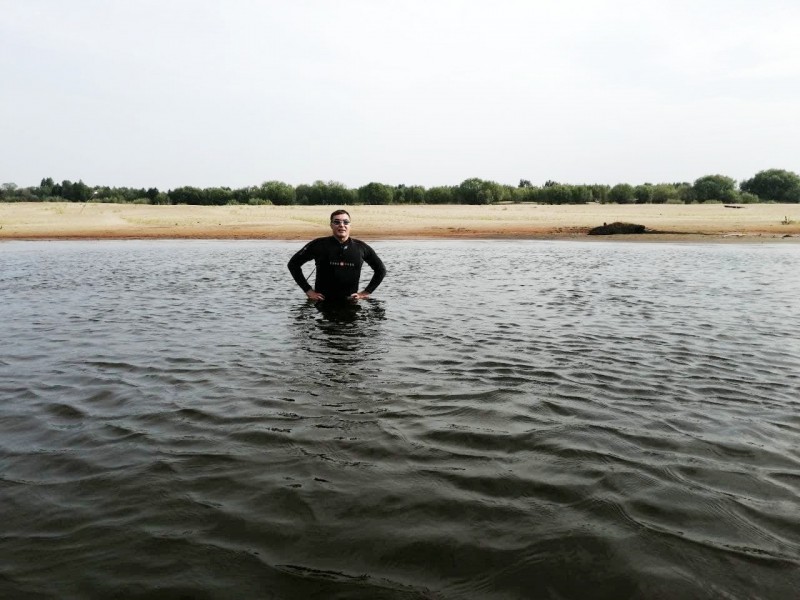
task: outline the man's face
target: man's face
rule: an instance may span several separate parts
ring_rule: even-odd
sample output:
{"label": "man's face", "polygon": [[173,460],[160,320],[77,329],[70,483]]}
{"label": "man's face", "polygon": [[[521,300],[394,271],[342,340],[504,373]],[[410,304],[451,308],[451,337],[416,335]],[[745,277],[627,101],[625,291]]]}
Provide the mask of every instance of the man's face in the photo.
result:
{"label": "man's face", "polygon": [[350,228],[350,217],[346,214],[342,213],[334,216],[331,221],[331,227],[333,235],[340,241],[344,241],[349,238]]}

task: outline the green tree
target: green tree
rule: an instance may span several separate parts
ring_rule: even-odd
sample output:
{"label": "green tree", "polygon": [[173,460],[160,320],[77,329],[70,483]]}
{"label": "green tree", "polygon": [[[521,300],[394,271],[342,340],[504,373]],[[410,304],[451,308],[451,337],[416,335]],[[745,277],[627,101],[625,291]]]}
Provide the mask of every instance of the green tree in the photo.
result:
{"label": "green tree", "polygon": [[296,197],[296,202],[301,205],[312,205],[313,203],[314,190],[313,187],[307,184],[301,184],[296,187],[295,191]]}
{"label": "green tree", "polygon": [[625,204],[633,203],[635,199],[634,189],[630,184],[626,184],[617,184],[610,189],[608,196],[609,201],[614,203]]}
{"label": "green tree", "polygon": [[455,189],[451,186],[439,186],[437,187],[433,187],[428,189],[425,194],[425,202],[428,204],[452,204],[456,202],[455,195]]}
{"label": "green tree", "polygon": [[37,194],[38,198],[48,198],[54,196],[53,191],[55,184],[54,180],[52,178],[48,177],[41,180]]}
{"label": "green tree", "polygon": [[639,185],[634,188],[634,192],[635,202],[638,204],[652,203],[653,199],[653,188],[652,184],[647,183]]}
{"label": "green tree", "polygon": [[715,175],[707,175],[697,179],[692,186],[693,195],[695,200],[702,202],[713,200],[732,202],[737,199],[736,186],[736,182],[732,178],[717,174]]}
{"label": "green tree", "polygon": [[278,181],[268,181],[261,184],[256,193],[256,197],[267,201],[275,205],[294,205],[296,202],[296,192],[294,187],[286,183]]}
{"label": "green tree", "polygon": [[607,185],[596,184],[590,186],[592,193],[592,199],[594,202],[605,203],[608,201],[608,198],[611,187]]}
{"label": "green tree", "polygon": [[0,199],[6,200],[12,198],[16,189],[17,189],[17,184],[11,182],[7,182],[0,185]]}
{"label": "green tree", "polygon": [[231,191],[232,197],[230,202],[233,204],[252,204],[258,188],[254,186],[246,186],[241,188],[236,188]]}
{"label": "green tree", "polygon": [[582,185],[570,186],[570,203],[575,204],[584,204],[592,201],[593,199],[592,190],[590,186]]}
{"label": "green tree", "polygon": [[299,204],[310,205],[337,205],[342,206],[355,203],[356,195],[354,191],[349,189],[342,183],[333,181],[325,182],[317,179],[312,186],[302,184],[297,186],[296,191],[297,200]]}
{"label": "green tree", "polygon": [[754,194],[763,200],[785,203],[800,203],[800,176],[794,172],[778,169],[769,169],[757,173],[753,178],[743,181],[740,186],[742,191]]}
{"label": "green tree", "polygon": [[393,189],[393,203],[400,204],[421,204],[425,202],[425,196],[426,192],[424,186],[407,186],[403,184],[400,184]]}
{"label": "green tree", "polygon": [[510,198],[508,187],[493,181],[484,181],[479,197],[483,204],[488,204],[502,202]]}
{"label": "green tree", "polygon": [[524,186],[522,187],[518,187],[514,192],[512,199],[516,202],[525,202],[530,203],[539,202],[539,198],[540,188],[532,186]]}
{"label": "green tree", "polygon": [[749,204],[758,203],[762,200],[758,196],[749,192],[740,192],[738,202],[742,204]]}
{"label": "green tree", "polygon": [[205,190],[190,186],[183,186],[167,192],[170,204],[202,205],[207,204]]}
{"label": "green tree", "polygon": [[393,188],[387,185],[375,182],[371,182],[359,188],[357,193],[359,203],[374,205],[385,205],[393,203],[394,199],[394,192]]}
{"label": "green tree", "polygon": [[673,184],[677,191],[679,199],[685,203],[690,203],[695,201],[694,189],[691,183],[685,182],[681,182],[679,183],[675,183]]}
{"label": "green tree", "polygon": [[572,203],[573,197],[573,186],[552,182],[548,182],[541,190],[539,194],[539,202],[546,204],[551,204],[555,205],[568,204]]}
{"label": "green tree", "polygon": [[95,186],[92,191],[94,199],[104,202],[111,202],[118,201],[117,197],[114,190],[108,186]]}
{"label": "green tree", "polygon": [[234,195],[231,189],[227,187],[216,187],[212,188],[206,188],[204,192],[206,204],[220,206],[231,204],[234,200]]}
{"label": "green tree", "polygon": [[62,180],[60,187],[60,195],[64,200],[71,201],[72,195],[72,189],[73,183],[69,180]]}
{"label": "green tree", "polygon": [[145,190],[127,187],[122,187],[118,188],[115,188],[115,192],[119,197],[123,198],[125,202],[134,203],[138,198],[143,198],[145,194]]}
{"label": "green tree", "polygon": [[321,187],[322,195],[322,204],[330,205],[343,206],[355,203],[356,199],[356,192],[348,188],[342,183],[334,181],[329,181]]}
{"label": "green tree", "polygon": [[651,195],[651,202],[655,204],[663,204],[679,200],[679,194],[678,189],[676,186],[669,184],[657,184],[652,186]]}
{"label": "green tree", "polygon": [[470,178],[462,182],[455,190],[457,203],[473,205],[480,204],[489,204],[501,201],[505,199],[507,195],[504,187],[496,182],[483,180],[478,178]]}
{"label": "green tree", "polygon": [[64,199],[71,202],[86,202],[91,196],[91,190],[81,179],[77,182],[73,183],[68,180],[63,180],[61,186],[62,190],[61,194]]}
{"label": "green tree", "polygon": [[459,204],[475,205],[485,203],[478,200],[483,182],[480,178],[471,178],[463,181],[456,189],[456,197]]}
{"label": "green tree", "polygon": [[165,192],[160,192],[156,198],[152,199],[151,203],[155,205],[166,205],[170,204],[170,200],[168,194],[164,193]]}

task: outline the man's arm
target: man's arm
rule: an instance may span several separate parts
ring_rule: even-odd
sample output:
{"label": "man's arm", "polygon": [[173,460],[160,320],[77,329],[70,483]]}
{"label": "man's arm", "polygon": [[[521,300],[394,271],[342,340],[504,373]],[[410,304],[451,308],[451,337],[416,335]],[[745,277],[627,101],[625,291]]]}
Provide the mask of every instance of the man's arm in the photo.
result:
{"label": "man's arm", "polygon": [[309,284],[302,271],[302,265],[314,259],[314,253],[312,247],[313,241],[304,246],[304,247],[291,257],[287,266],[293,278],[299,287],[308,295],[309,291],[312,291],[312,286]]}
{"label": "man's arm", "polygon": [[364,260],[373,270],[373,274],[371,280],[365,288],[363,293],[367,295],[372,294],[376,288],[380,285],[387,272],[384,264],[371,247],[364,243]]}

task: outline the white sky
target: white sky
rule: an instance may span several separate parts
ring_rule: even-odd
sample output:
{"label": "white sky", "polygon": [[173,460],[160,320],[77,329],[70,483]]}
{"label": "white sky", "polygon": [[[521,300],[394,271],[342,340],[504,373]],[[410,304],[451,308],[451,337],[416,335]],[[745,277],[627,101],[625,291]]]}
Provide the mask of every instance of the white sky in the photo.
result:
{"label": "white sky", "polygon": [[471,176],[516,185],[522,177],[540,186],[548,179],[566,183],[629,183],[689,181],[716,172],[741,181],[768,167],[800,171],[800,8],[798,0],[591,1],[458,0],[0,0],[0,181],[35,186],[44,176],[100,185],[171,188],[183,185],[240,187],[277,179],[294,185],[334,179],[354,188],[375,181],[389,184],[454,185]]}

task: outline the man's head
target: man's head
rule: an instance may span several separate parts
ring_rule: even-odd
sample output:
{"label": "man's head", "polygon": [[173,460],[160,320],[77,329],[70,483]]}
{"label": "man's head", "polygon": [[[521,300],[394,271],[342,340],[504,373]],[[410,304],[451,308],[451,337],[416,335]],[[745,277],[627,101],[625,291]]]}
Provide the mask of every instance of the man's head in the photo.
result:
{"label": "man's head", "polygon": [[349,238],[350,230],[350,215],[346,210],[340,209],[332,212],[330,219],[330,225],[334,236],[341,242],[345,242]]}

